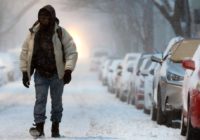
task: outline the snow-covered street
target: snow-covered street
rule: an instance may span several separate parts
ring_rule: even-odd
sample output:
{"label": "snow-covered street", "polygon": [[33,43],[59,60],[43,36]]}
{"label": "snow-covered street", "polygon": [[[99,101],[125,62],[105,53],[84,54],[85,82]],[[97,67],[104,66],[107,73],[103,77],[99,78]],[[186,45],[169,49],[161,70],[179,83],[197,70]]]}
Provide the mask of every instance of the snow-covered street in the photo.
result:
{"label": "snow-covered street", "polygon": [[[62,139],[69,140],[141,140],[184,140],[184,137],[180,136],[180,130],[178,129],[167,128],[166,126],[158,126],[155,122],[151,121],[149,116],[140,111],[135,109],[135,107],[121,102],[113,95],[107,92],[107,88],[102,86],[101,82],[99,81],[96,73],[89,72],[88,64],[79,61],[76,70],[73,74],[73,79],[71,83],[65,86],[63,97],[63,104],[64,108],[63,117],[60,130],[63,137]],[[32,139],[28,131],[33,122],[34,89],[34,83],[31,81],[31,87],[27,90],[22,84],[20,80],[9,84],[0,88],[0,140],[17,140]],[[45,126],[45,139],[51,139],[51,135],[50,131],[51,127],[50,117],[50,111],[51,103],[50,105],[50,98],[47,107],[47,118]]]}

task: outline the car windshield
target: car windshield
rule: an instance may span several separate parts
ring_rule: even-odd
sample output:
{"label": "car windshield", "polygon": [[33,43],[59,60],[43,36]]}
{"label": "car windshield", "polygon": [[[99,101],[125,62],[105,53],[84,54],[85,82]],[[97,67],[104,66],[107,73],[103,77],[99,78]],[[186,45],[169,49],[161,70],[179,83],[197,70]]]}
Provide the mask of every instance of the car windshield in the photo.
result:
{"label": "car windshield", "polygon": [[184,40],[180,42],[175,44],[174,46],[177,46],[172,48],[176,48],[176,49],[172,51],[172,56],[171,54],[170,60],[176,63],[182,63],[180,62],[186,58],[191,58],[195,52],[198,47],[199,43],[200,45],[200,40],[196,40],[198,39],[194,40]]}

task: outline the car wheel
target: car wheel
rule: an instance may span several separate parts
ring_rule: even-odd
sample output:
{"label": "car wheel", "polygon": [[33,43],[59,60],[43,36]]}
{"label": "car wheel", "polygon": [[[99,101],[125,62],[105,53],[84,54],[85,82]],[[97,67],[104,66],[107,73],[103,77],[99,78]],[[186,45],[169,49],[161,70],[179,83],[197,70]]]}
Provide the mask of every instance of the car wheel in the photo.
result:
{"label": "car wheel", "polygon": [[143,110],[145,114],[150,114],[150,110],[148,109],[144,106],[144,110]]}
{"label": "car wheel", "polygon": [[117,89],[116,93],[116,97],[119,98],[119,91]]}
{"label": "car wheel", "polygon": [[186,136],[187,127],[185,126],[184,121],[184,116],[182,112],[181,121],[181,134],[182,136]]}
{"label": "car wheel", "polygon": [[134,100],[131,96],[132,95],[129,95],[127,101],[128,104],[135,105],[135,101]]}
{"label": "car wheel", "polygon": [[123,94],[122,92],[119,96],[120,96],[120,100],[123,102],[127,101],[126,100],[126,98]]}
{"label": "car wheel", "polygon": [[160,89],[158,87],[158,98],[157,96],[158,100],[157,98],[158,103],[157,110],[157,119],[156,119],[158,124],[162,125],[166,123],[166,118],[162,111],[161,105],[162,106]]}
{"label": "car wheel", "polygon": [[198,129],[193,128],[191,122],[191,121],[188,116],[187,128],[186,135],[186,140],[199,140],[200,132],[200,130]]}
{"label": "car wheel", "polygon": [[156,121],[157,117],[157,110],[154,104],[153,106],[152,104],[150,112],[151,119],[152,121]]}

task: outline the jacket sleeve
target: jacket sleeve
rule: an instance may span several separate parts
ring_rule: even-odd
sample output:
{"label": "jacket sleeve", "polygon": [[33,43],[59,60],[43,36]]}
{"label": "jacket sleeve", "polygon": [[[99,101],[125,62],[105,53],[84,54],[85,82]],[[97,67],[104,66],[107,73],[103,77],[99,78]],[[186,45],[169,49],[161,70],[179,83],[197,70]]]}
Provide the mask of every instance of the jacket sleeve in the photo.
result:
{"label": "jacket sleeve", "polygon": [[30,34],[29,34],[24,42],[22,46],[22,49],[20,55],[20,69],[23,73],[24,72],[26,71],[27,73],[28,65],[28,43],[30,38]]}
{"label": "jacket sleeve", "polygon": [[69,70],[73,71],[75,67],[77,61],[78,55],[76,48],[76,45],[69,33],[63,28],[62,29],[62,41],[64,48],[65,59],[66,61],[65,66],[65,70]]}

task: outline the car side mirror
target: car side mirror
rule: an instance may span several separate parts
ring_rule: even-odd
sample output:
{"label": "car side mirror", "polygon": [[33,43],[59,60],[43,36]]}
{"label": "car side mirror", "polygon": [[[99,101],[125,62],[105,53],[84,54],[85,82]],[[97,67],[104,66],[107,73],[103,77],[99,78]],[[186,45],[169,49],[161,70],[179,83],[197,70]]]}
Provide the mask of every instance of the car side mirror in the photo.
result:
{"label": "car side mirror", "polygon": [[151,60],[154,62],[162,64],[163,60],[160,58],[153,56],[151,56]]}
{"label": "car side mirror", "polygon": [[193,70],[194,72],[195,68],[195,62],[192,60],[183,60],[182,63],[183,68]]}

